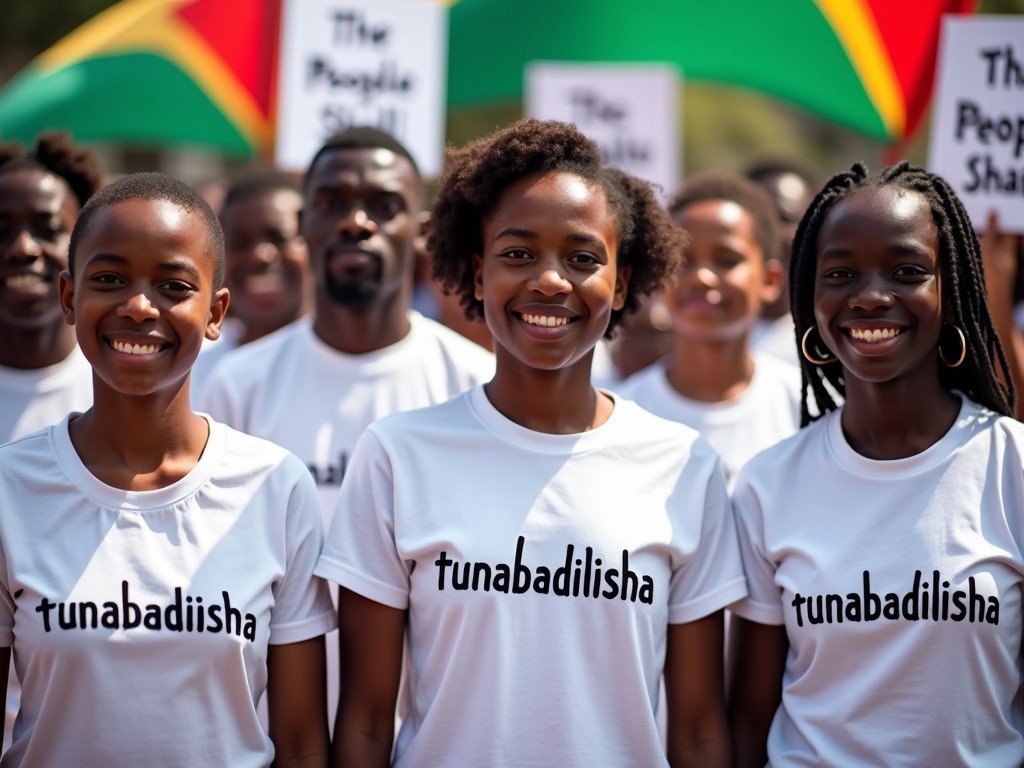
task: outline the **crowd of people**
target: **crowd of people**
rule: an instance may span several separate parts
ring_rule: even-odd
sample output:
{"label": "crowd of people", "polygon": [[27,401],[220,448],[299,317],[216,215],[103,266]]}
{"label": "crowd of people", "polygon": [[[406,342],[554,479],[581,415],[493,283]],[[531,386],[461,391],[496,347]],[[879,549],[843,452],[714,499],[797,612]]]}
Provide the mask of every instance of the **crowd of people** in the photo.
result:
{"label": "crowd of people", "polygon": [[1021,765],[1024,761],[1024,429],[1018,421],[1024,345],[1014,314],[1021,241],[990,218],[980,240],[954,191],[939,177],[903,161],[874,173],[858,163],[823,182],[800,164],[770,161],[738,173],[695,174],[665,203],[648,183],[603,164],[597,145],[569,124],[525,119],[449,152],[432,201],[414,158],[396,138],[372,127],[352,127],[324,141],[301,180],[263,168],[231,179],[216,212],[196,189],[161,173],[131,174],[106,184],[93,155],[62,133],[44,133],[30,150],[0,145],[0,688],[7,681],[3,766],[822,766]]}

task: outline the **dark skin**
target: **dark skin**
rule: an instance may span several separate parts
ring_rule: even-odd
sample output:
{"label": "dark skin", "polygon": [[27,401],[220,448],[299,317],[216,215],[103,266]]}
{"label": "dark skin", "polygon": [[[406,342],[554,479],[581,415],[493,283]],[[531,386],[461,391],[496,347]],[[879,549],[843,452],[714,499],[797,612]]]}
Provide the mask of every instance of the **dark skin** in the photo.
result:
{"label": "dark skin", "polygon": [[[400,341],[410,330],[408,318],[416,260],[416,244],[422,228],[420,214],[424,201],[422,183],[408,159],[386,149],[337,149],[321,155],[308,174],[300,230],[307,244],[315,288],[314,331],[328,346],[353,355],[379,350]],[[332,297],[328,284],[332,280],[345,287],[358,283],[375,286],[364,301],[343,302]]]}
{"label": "dark skin", "polygon": [[[67,266],[67,250],[70,233],[79,210],[78,200],[63,179],[40,169],[21,169],[0,174],[0,332],[5,340],[0,346],[0,365],[18,369],[33,370],[55,365],[66,359],[75,347],[75,332],[64,323],[58,302],[58,276]],[[29,284],[17,285],[18,281],[32,280]]]}
{"label": "dark skin", "polygon": [[[161,489],[181,479],[196,466],[209,438],[209,423],[189,407],[189,373],[203,339],[216,339],[229,303],[228,290],[213,286],[215,262],[201,217],[165,200],[128,200],[97,210],[75,253],[74,276],[66,272],[61,275],[61,303],[67,322],[76,329],[80,346],[93,367],[94,403],[90,410],[71,421],[69,431],[74,448],[90,472],[107,485],[135,492]],[[276,748],[275,766],[327,766],[329,749],[325,707],[324,641],[321,637],[302,642],[268,647],[268,698],[271,734]]]}
{"label": "dark skin", "polygon": [[[943,307],[938,232],[925,197],[888,188],[869,188],[857,192],[834,206],[822,225],[818,241],[819,265],[815,287],[815,314],[823,340],[841,359],[846,383],[846,402],[841,419],[848,442],[859,453],[873,459],[896,459],[914,455],[933,445],[951,426],[959,410],[959,400],[942,386],[938,374],[938,342],[942,324],[950,320]],[[851,334],[856,326],[900,330],[890,347],[858,343]]]}
{"label": "dark skin", "polygon": [[[937,229],[927,201],[921,194],[887,187],[867,187],[836,203],[823,222],[818,236],[814,307],[818,328],[825,343],[842,364],[847,394],[840,420],[848,443],[861,455],[878,460],[899,459],[918,454],[933,445],[949,430],[960,409],[959,399],[942,387],[938,371],[938,338],[944,321],[949,321],[942,297],[942,270]],[[765,626],[739,619],[733,625],[736,669],[732,677],[731,720],[737,766],[764,766],[768,728],[781,702],[783,675],[788,644],[785,626]],[[864,339],[868,332],[885,338]]]}
{"label": "dark skin", "polygon": [[[557,172],[521,178],[507,187],[483,227],[483,253],[474,257],[477,298],[483,302],[486,321],[495,339],[497,373],[485,392],[495,407],[508,418],[531,429],[552,434],[579,433],[606,423],[615,404],[589,383],[593,346],[604,336],[613,308],[621,308],[628,285],[629,270],[617,268],[618,231],[602,189],[573,174]],[[388,766],[390,758],[407,611],[386,607],[342,588],[339,600],[342,682],[333,756],[337,765]],[[702,620],[669,627],[665,673],[669,712],[669,759],[672,766],[728,766],[731,758],[722,690],[722,616],[720,611]]]}
{"label": "dark skin", "polygon": [[752,381],[755,365],[750,349],[750,334],[764,303],[778,296],[780,277],[776,262],[767,260],[757,240],[752,215],[736,203],[725,200],[696,201],[674,213],[674,220],[692,236],[687,263],[674,287],[666,292],[663,299],[673,319],[675,363],[668,369],[668,379],[674,389],[690,399],[706,402],[723,402],[739,396]]}

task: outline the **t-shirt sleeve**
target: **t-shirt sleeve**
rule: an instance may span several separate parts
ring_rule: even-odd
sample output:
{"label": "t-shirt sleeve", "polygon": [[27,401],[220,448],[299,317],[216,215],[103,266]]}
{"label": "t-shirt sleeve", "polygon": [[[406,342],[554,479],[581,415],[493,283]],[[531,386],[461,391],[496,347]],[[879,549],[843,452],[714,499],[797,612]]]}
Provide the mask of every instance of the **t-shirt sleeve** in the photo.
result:
{"label": "t-shirt sleeve", "polygon": [[[697,545],[689,557],[682,557],[673,571],[670,589],[669,624],[688,623],[709,615],[746,595],[746,585],[736,538],[735,524],[720,462],[714,457],[706,474]],[[676,494],[686,514],[693,514],[692,502],[700,499],[700,493],[686,494]],[[680,531],[688,529],[683,522],[677,527]]]}
{"label": "t-shirt sleeve", "polygon": [[408,607],[410,582],[407,566],[397,550],[394,527],[394,479],[390,458],[376,434],[371,429],[364,432],[357,442],[342,484],[338,502],[322,555],[316,570],[317,574],[369,599],[393,608],[404,609]]}
{"label": "t-shirt sleeve", "polygon": [[756,493],[741,472],[733,493],[733,504],[737,525],[737,533],[744,570],[747,578],[748,596],[730,607],[731,611],[744,618],[761,624],[780,625],[784,623],[781,590],[775,581],[776,565],[766,554],[763,511]]}
{"label": "t-shirt sleeve", "polygon": [[275,602],[271,620],[269,643],[284,644],[298,642],[322,635],[336,627],[337,618],[327,582],[314,575],[314,569],[321,552],[324,538],[322,520],[316,488],[309,474],[296,460],[296,480],[289,497],[285,520],[286,542],[286,567],[284,575],[275,590]]}

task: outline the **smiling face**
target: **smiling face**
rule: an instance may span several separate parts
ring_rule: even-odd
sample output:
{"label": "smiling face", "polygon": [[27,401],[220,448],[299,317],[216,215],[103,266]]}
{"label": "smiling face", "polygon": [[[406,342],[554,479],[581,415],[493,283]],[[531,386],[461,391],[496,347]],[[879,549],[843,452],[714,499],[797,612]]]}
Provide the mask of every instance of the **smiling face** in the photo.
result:
{"label": "smiling face", "polygon": [[777,270],[769,270],[755,232],[753,215],[736,203],[726,200],[705,200],[688,204],[674,215],[675,221],[690,234],[691,242],[686,263],[675,286],[666,292],[664,301],[671,314],[673,329],[679,336],[696,340],[720,341],[746,338],[758,318],[763,303],[777,297],[779,276]]}
{"label": "smiling face", "polygon": [[198,354],[204,338],[216,339],[227,305],[227,289],[213,290],[214,261],[202,219],[170,201],[134,199],[111,204],[96,211],[75,249],[73,278],[65,272],[61,278],[61,301],[68,322],[75,325],[79,345],[94,369],[94,387],[105,386],[124,395],[144,395],[163,390],[180,388]]}
{"label": "smiling face", "polygon": [[58,277],[67,267],[67,252],[70,233],[79,210],[78,201],[63,180],[43,170],[21,169],[0,174],[0,328],[12,330],[41,330],[62,323],[62,315],[58,298]]}
{"label": "smiling face", "polygon": [[413,166],[406,158],[387,149],[340,148],[323,154],[311,170],[306,183],[306,202],[302,218],[302,232],[307,244],[315,280],[318,305],[337,304],[359,307],[394,298],[404,291],[410,291],[415,260],[415,239],[419,232],[418,215],[422,206],[421,185]]}
{"label": "smiling face", "polygon": [[521,365],[531,369],[558,370],[583,361],[589,366],[590,354],[607,329],[613,310],[622,308],[628,283],[628,270],[617,269],[618,230],[603,189],[571,173],[555,172],[521,178],[503,191],[493,211],[483,219],[483,254],[474,258],[476,298],[483,302],[485,319],[494,337],[499,372],[508,365]]}
{"label": "smiling face", "polygon": [[294,190],[280,189],[254,193],[233,201],[221,214],[221,223],[224,231],[226,255],[225,282],[231,293],[231,312],[251,331],[272,331],[298,318],[302,312],[309,270],[306,248],[298,232],[301,195]]}
{"label": "smiling face", "polygon": [[835,205],[822,223],[817,242],[814,312],[820,336],[841,362],[848,389],[857,382],[880,383],[912,377],[922,385],[938,383],[937,348],[944,315],[941,288],[941,269],[938,231],[926,198],[918,193],[883,186],[860,189]]}

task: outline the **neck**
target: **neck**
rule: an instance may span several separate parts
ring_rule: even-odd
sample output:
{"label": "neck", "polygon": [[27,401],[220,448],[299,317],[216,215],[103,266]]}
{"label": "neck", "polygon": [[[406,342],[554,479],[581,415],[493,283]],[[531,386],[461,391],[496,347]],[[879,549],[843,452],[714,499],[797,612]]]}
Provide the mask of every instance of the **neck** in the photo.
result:
{"label": "neck", "polygon": [[320,339],[333,348],[348,354],[363,354],[385,348],[403,340],[411,328],[408,314],[409,298],[400,294],[389,299],[358,306],[339,305],[324,299],[318,299],[316,312],[313,322],[313,330]]}
{"label": "neck", "polygon": [[936,443],[950,429],[959,411],[960,404],[958,398],[943,388],[936,377],[927,387],[918,381],[900,380],[883,384],[876,384],[855,380],[848,380],[846,386],[846,398],[841,417],[842,427],[847,440],[853,449],[867,458],[885,460],[905,458],[920,453]]}
{"label": "neck", "polygon": [[207,443],[210,430],[205,419],[192,411],[189,402],[188,378],[178,391],[141,396],[125,396],[100,385],[94,375],[94,403],[91,409],[71,423],[70,433],[75,449],[89,471],[108,485],[127,490],[152,490],[168,486],[185,476],[197,463]]}
{"label": "neck", "polygon": [[685,397],[702,402],[722,402],[735,398],[749,386],[754,374],[754,361],[748,347],[748,335],[726,340],[702,340],[677,336],[674,347],[673,361],[667,372],[669,382],[674,389]]}
{"label": "neck", "polygon": [[41,369],[60,363],[68,357],[76,346],[75,330],[61,320],[59,324],[27,331],[22,329],[10,329],[0,332],[3,341],[0,345],[0,365],[11,368],[29,370]]}
{"label": "neck", "polygon": [[534,431],[552,434],[575,434],[587,431],[603,424],[611,414],[613,407],[611,399],[595,390],[591,382],[592,351],[572,366],[552,371],[504,365],[502,359],[506,353],[499,347],[497,351],[496,372],[494,379],[485,387],[488,399],[500,413],[515,423]]}

